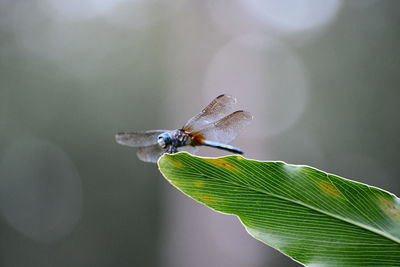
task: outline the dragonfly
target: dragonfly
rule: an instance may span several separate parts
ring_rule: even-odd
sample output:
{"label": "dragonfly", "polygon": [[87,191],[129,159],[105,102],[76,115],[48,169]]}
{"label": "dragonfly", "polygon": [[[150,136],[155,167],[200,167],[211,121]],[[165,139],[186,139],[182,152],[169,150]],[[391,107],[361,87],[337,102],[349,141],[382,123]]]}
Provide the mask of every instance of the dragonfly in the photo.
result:
{"label": "dragonfly", "polygon": [[224,150],[234,153],[243,154],[243,150],[227,144],[233,140],[239,133],[242,130],[247,127],[253,118],[249,112],[241,110],[233,111],[237,100],[233,96],[222,94],[217,97],[199,113],[190,119],[182,128],[174,130],[156,130],[129,132],[118,132],[115,137],[117,143],[126,146],[138,148],[137,155],[140,160],[147,162],[156,162],[165,153],[174,153],[184,151],[194,154],[196,154],[200,146],[206,146]]}

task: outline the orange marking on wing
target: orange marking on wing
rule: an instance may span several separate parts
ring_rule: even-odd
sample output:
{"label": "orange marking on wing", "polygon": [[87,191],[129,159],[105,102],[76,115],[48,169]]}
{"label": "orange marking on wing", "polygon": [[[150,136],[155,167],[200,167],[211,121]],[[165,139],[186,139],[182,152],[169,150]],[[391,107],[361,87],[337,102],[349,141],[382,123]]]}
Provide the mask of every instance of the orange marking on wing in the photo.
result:
{"label": "orange marking on wing", "polygon": [[189,127],[185,127],[181,129],[182,131],[187,132],[191,132],[193,129],[192,128],[188,126]]}
{"label": "orange marking on wing", "polygon": [[190,133],[191,141],[191,145],[194,146],[198,146],[203,144],[205,139],[203,134],[200,132],[192,132],[194,133]]}

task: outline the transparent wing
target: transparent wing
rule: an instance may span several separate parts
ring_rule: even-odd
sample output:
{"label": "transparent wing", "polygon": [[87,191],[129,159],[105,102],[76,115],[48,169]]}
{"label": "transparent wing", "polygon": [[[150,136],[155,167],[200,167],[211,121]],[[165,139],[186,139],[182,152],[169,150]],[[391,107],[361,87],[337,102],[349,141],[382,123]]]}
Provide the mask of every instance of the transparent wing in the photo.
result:
{"label": "transparent wing", "polygon": [[221,95],[216,98],[205,108],[198,114],[193,117],[184,125],[183,129],[188,132],[201,130],[205,126],[209,124],[217,121],[229,114],[233,111],[234,104],[237,102],[235,98],[231,96],[227,95]]}
{"label": "transparent wing", "polygon": [[[143,147],[139,147],[137,151],[137,155],[140,160],[147,162],[151,162],[156,163],[158,160],[166,151],[165,149],[162,149],[158,144],[156,145],[147,146]],[[188,152],[192,154],[194,154],[198,151],[198,147],[189,146],[179,147],[178,150],[179,152],[183,151]]]}
{"label": "transparent wing", "polygon": [[199,149],[198,147],[190,146],[183,146],[185,147],[180,147],[178,148],[178,152],[186,152],[196,155],[196,153],[197,153]]}
{"label": "transparent wing", "polygon": [[203,129],[199,132],[194,132],[193,135],[196,140],[201,143],[202,138],[203,139],[220,143],[226,144],[232,141],[239,133],[243,129],[250,123],[253,117],[249,112],[243,111],[236,111],[214,123],[211,124]]}
{"label": "transparent wing", "polygon": [[159,134],[169,131],[167,130],[149,130],[151,131],[137,132],[125,132],[117,133],[115,137],[117,143],[123,145],[133,147],[148,146],[152,145],[157,144],[157,138]]}
{"label": "transparent wing", "polygon": [[151,162],[156,163],[160,156],[165,153],[165,149],[162,149],[158,144],[156,145],[147,146],[143,147],[139,147],[137,151],[137,155],[140,160],[147,162]]}

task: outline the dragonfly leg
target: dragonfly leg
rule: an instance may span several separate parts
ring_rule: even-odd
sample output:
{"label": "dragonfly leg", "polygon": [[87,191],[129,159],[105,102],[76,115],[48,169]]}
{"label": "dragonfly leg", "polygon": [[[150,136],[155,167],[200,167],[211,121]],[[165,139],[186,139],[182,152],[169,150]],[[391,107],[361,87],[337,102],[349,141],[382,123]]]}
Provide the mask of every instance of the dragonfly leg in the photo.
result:
{"label": "dragonfly leg", "polygon": [[173,154],[178,152],[178,150],[176,146],[169,146],[169,147],[166,152],[170,154]]}

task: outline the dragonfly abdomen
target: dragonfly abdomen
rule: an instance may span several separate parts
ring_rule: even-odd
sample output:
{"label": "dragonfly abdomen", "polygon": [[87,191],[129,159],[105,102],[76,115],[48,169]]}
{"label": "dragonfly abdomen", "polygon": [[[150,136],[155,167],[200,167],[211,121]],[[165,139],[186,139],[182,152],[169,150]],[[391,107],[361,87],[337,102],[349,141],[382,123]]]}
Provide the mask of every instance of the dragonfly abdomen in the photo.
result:
{"label": "dragonfly abdomen", "polygon": [[243,151],[241,149],[225,144],[223,144],[216,142],[205,140],[202,143],[202,145],[216,148],[229,151],[235,153],[239,154],[243,154]]}

